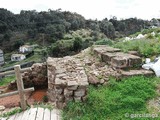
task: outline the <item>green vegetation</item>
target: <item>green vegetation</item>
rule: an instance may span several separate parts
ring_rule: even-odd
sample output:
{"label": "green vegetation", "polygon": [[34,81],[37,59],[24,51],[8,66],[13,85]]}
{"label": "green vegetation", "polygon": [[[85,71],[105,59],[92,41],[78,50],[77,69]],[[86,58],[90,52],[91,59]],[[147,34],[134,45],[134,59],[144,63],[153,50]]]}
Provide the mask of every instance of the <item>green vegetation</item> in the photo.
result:
{"label": "green vegetation", "polygon": [[41,62],[43,57],[41,57],[43,56],[39,54],[35,54],[21,61],[16,61],[18,62],[14,61],[9,61],[8,59],[8,61],[4,66],[3,64],[3,68],[13,66],[15,65],[24,63],[33,61],[37,62]]}
{"label": "green vegetation", "polygon": [[[100,35],[105,36],[111,39],[113,39],[121,37],[130,35],[141,30],[144,26],[148,28],[153,25],[152,21],[148,21],[135,18],[131,18],[123,20],[118,20],[115,16],[110,19],[104,18],[104,19],[100,21],[96,20],[86,20],[82,15],[75,13],[74,13],[67,11],[63,11],[59,9],[57,10],[51,10],[38,12],[35,10],[21,10],[19,14],[15,14],[6,9],[2,8],[0,8],[0,21],[0,44],[1,48],[5,53],[5,54],[16,50],[20,47],[19,46],[27,43],[36,44],[43,46],[48,46],[58,41],[75,38],[75,36],[69,34],[73,33],[78,30],[84,29],[88,30],[92,33],[90,34],[89,32],[81,31],[77,34],[81,35],[76,37],[78,37],[84,38],[83,39],[91,37],[92,41],[96,41],[98,40]],[[158,20],[154,20],[154,24],[158,24],[157,23]]]}
{"label": "green vegetation", "polygon": [[42,99],[43,99],[43,102],[48,102],[48,96],[46,95],[44,95]]}
{"label": "green vegetation", "polygon": [[156,84],[159,83],[159,79],[150,77],[137,76],[135,77],[127,78],[122,80],[118,82],[113,79],[111,80],[107,86],[103,86],[97,87],[90,86],[87,101],[84,103],[74,102],[70,102],[67,106],[63,111],[63,119],[66,120],[72,119],[73,120],[123,120],[130,120],[131,118],[124,117],[126,113],[131,114],[139,114],[148,113],[147,107],[147,101],[152,98],[156,96]]}
{"label": "green vegetation", "polygon": [[5,86],[12,81],[16,80],[15,79],[15,75],[11,76],[8,76],[4,78],[3,77],[0,81],[0,86]]}
{"label": "green vegetation", "polygon": [[159,55],[160,51],[160,40],[156,39],[142,39],[138,40],[134,40],[125,42],[119,42],[114,45],[114,47],[122,49],[122,51],[124,51],[125,52],[135,50],[133,51],[138,51],[142,57],[151,57],[157,55]]}
{"label": "green vegetation", "polygon": [[0,116],[1,117],[8,117],[15,114],[22,112],[22,109],[20,108],[16,108],[14,109],[9,112],[5,113],[1,115]]}
{"label": "green vegetation", "polygon": [[108,39],[102,39],[95,42],[96,45],[109,45],[109,46],[113,45],[114,42],[112,40]]}

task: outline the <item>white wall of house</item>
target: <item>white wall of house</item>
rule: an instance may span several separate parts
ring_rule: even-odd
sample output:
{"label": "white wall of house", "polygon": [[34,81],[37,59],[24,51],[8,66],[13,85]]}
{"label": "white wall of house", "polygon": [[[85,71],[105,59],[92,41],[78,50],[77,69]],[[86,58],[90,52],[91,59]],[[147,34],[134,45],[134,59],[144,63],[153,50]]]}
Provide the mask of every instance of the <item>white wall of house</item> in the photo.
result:
{"label": "white wall of house", "polygon": [[25,59],[27,57],[25,55],[21,54],[13,54],[11,57],[11,61],[20,61]]}
{"label": "white wall of house", "polygon": [[19,52],[23,53],[32,51],[33,49],[33,47],[29,46],[21,46],[20,45]]}
{"label": "white wall of house", "polygon": [[4,63],[4,59],[3,52],[4,51],[0,50],[0,65],[3,65]]}

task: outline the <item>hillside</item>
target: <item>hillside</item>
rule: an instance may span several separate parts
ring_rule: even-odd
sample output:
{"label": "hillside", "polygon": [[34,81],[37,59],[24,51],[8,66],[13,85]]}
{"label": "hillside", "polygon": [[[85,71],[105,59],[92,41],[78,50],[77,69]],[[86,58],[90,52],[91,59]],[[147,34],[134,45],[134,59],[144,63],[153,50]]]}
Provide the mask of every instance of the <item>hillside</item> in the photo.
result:
{"label": "hillside", "polygon": [[93,37],[91,39],[96,42],[99,38],[99,34],[103,33],[107,38],[112,39],[123,37],[132,34],[141,30],[145,28],[149,28],[150,26],[157,25],[158,20],[156,20],[148,21],[135,18],[133,18],[122,20],[117,20],[116,16],[108,20],[107,18],[103,19],[102,21],[94,20],[87,20],[81,15],[67,11],[55,10],[50,10],[46,11],[38,12],[34,10],[30,10],[26,11],[22,10],[19,14],[14,14],[6,9],[1,8],[0,11],[0,49],[2,49],[5,53],[13,51],[18,49],[19,46],[27,43],[31,44],[35,43],[40,45],[43,46],[47,46],[58,41],[65,39],[66,35],[71,33],[71,31],[77,31],[75,30],[85,29],[93,31],[91,33]]}

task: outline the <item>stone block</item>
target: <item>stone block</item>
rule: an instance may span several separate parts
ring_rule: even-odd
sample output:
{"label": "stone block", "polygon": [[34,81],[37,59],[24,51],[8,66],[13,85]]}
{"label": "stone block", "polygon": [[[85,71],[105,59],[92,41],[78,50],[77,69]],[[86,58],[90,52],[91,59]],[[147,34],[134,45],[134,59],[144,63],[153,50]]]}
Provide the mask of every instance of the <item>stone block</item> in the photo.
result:
{"label": "stone block", "polygon": [[66,87],[64,90],[64,96],[66,97],[73,96],[73,91],[72,90],[68,90]]}
{"label": "stone block", "polygon": [[56,76],[57,78],[61,78],[67,75],[64,73],[61,74],[57,74]]}
{"label": "stone block", "polygon": [[139,56],[139,53],[136,51],[128,51],[128,54]]}
{"label": "stone block", "polygon": [[107,53],[109,52],[105,53],[102,53],[102,61],[106,63],[110,64],[111,60],[111,58],[115,57],[116,55],[112,53]]}
{"label": "stone block", "polygon": [[81,97],[74,97],[74,100],[78,102],[82,100]]}
{"label": "stone block", "polygon": [[111,65],[117,68],[124,68],[128,67],[128,58],[127,57],[117,56],[118,57],[113,57],[111,61]]}
{"label": "stone block", "polygon": [[93,51],[94,52],[97,54],[103,54],[101,53],[112,52],[110,53],[116,52],[120,52],[121,50],[117,48],[114,48],[109,46],[103,45],[105,46],[99,45],[101,46],[94,46]]}
{"label": "stone block", "polygon": [[88,86],[89,85],[88,81],[83,81],[78,84],[81,86]]}
{"label": "stone block", "polygon": [[84,70],[84,68],[82,67],[77,67],[76,70]]}
{"label": "stone block", "polygon": [[132,55],[128,56],[129,58],[129,66],[132,67],[136,67],[141,65],[142,63],[142,59],[140,57]]}
{"label": "stone block", "polygon": [[88,81],[90,84],[94,84],[94,85],[99,83],[100,82],[98,78],[92,75],[88,75]]}
{"label": "stone block", "polygon": [[78,85],[78,82],[76,81],[68,81],[67,84],[69,86],[73,86]]}
{"label": "stone block", "polygon": [[64,102],[65,99],[63,95],[57,95],[56,98],[56,100],[60,102]]}
{"label": "stone block", "polygon": [[82,97],[82,101],[85,102],[87,100],[87,96],[83,96],[85,97]]}
{"label": "stone block", "polygon": [[55,74],[61,74],[66,72],[66,70],[62,68],[61,69],[57,69],[55,72]]}
{"label": "stone block", "polygon": [[66,85],[67,83],[67,81],[66,80],[62,80],[58,78],[56,78],[55,81],[55,85]]}
{"label": "stone block", "polygon": [[50,83],[48,83],[48,89],[53,89],[54,87],[54,85]]}
{"label": "stone block", "polygon": [[78,87],[78,85],[74,85],[72,86],[68,86],[67,89],[70,90],[76,90]]}
{"label": "stone block", "polygon": [[137,76],[138,75],[150,76],[154,75],[154,72],[150,70],[147,70],[141,69],[139,70],[134,70],[124,71],[122,70],[120,71],[123,77]]}
{"label": "stone block", "polygon": [[72,101],[73,101],[73,96],[71,97],[65,97],[65,103]]}
{"label": "stone block", "polygon": [[85,96],[86,91],[84,90],[86,89],[79,89],[75,91],[74,92],[74,96],[76,97],[80,97]]}
{"label": "stone block", "polygon": [[59,87],[58,87],[54,89],[56,94],[61,95],[63,92],[63,88]]}
{"label": "stone block", "polygon": [[63,102],[61,102],[57,101],[56,103],[56,107],[59,109],[63,109],[65,107],[65,103]]}
{"label": "stone block", "polygon": [[56,91],[53,91],[52,89],[47,91],[47,95],[49,99],[51,102],[55,102],[56,101],[55,92]]}

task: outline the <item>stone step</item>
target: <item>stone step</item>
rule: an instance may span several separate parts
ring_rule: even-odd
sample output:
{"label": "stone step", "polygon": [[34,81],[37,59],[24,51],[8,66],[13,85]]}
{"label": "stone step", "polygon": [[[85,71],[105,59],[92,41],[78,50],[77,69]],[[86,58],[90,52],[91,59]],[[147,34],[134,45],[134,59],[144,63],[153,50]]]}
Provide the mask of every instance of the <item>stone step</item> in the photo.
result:
{"label": "stone step", "polygon": [[149,76],[153,76],[154,74],[154,72],[150,70],[147,70],[141,69],[139,70],[131,70],[127,71],[121,70],[120,73],[122,76],[123,77],[128,77],[140,75]]}
{"label": "stone step", "polygon": [[108,52],[106,53],[102,53],[102,61],[113,66],[113,67],[120,68],[127,68],[140,66],[142,62],[142,59],[140,57],[133,55],[121,52],[110,53]]}
{"label": "stone step", "polygon": [[117,56],[112,58],[111,59],[111,63],[110,63],[113,67],[120,68],[128,68],[137,67],[141,65],[142,63],[142,59],[140,57],[133,55],[125,53],[121,54],[117,54]]}
{"label": "stone step", "polygon": [[138,56],[126,53],[120,52],[122,50],[115,48],[104,45],[96,45],[98,46],[93,46],[93,51],[102,61],[103,62],[104,62],[116,68],[131,68],[139,66],[142,64],[142,59]]}
{"label": "stone step", "polygon": [[102,53],[110,52],[111,53],[118,52],[122,51],[120,49],[111,47],[110,46],[102,45],[95,45],[94,47],[93,45],[93,50],[94,54],[95,54],[101,58]]}

